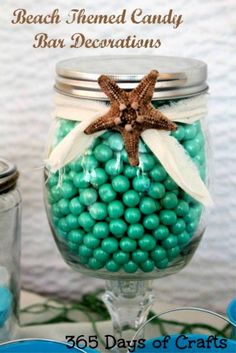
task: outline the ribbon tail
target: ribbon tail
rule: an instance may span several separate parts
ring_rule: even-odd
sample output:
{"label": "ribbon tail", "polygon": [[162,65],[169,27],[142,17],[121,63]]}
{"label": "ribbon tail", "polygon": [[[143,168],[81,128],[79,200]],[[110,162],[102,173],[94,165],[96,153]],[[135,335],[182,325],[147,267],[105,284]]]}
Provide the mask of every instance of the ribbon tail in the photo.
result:
{"label": "ribbon tail", "polygon": [[[90,123],[89,119],[85,122],[83,122],[77,125],[52,151],[48,159],[45,160],[46,165],[50,168],[50,171],[55,172],[66,165],[72,161],[76,158],[78,158],[90,147],[93,142],[95,138],[102,134],[103,134],[104,130],[99,132],[91,135],[85,135],[84,130]],[[90,120],[94,121],[94,117]]]}
{"label": "ribbon tail", "polygon": [[170,136],[168,132],[164,131],[150,130],[146,130],[141,135],[144,141],[156,156],[167,172],[180,187],[188,194],[201,203],[205,206],[211,206],[213,202],[206,186],[200,177],[199,172],[196,166],[189,156],[186,153],[184,149],[174,137]]}

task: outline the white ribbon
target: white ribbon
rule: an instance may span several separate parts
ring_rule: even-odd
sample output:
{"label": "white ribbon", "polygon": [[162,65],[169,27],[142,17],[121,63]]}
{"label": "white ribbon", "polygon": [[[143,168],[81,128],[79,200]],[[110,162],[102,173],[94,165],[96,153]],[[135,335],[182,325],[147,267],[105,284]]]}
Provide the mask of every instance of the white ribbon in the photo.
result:
{"label": "white ribbon", "polygon": [[[51,172],[55,172],[73,160],[84,154],[95,138],[104,133],[104,131],[99,132],[92,135],[86,135],[84,132],[85,128],[90,125],[93,121],[104,114],[109,108],[108,103],[81,99],[77,99],[57,94],[55,98],[56,107],[53,115],[56,120],[61,118],[80,122],[74,128],[53,150],[48,149],[48,157],[45,162]],[[168,173],[180,187],[195,199],[205,205],[210,205],[212,202],[210,195],[200,176],[197,168],[180,143],[166,131],[146,130],[141,135],[142,138],[156,156]],[[180,123],[191,124],[204,118],[207,113],[207,100],[206,95],[202,95],[191,98],[167,105],[162,106],[158,109],[171,120]],[[49,141],[52,141],[53,131],[49,137]]]}

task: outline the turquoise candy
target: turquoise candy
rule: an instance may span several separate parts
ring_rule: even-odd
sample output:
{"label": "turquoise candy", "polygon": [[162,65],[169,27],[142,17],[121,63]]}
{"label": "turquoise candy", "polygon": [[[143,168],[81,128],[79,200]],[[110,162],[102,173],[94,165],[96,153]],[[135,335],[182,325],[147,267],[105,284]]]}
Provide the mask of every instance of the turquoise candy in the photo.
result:
{"label": "turquoise candy", "polygon": [[109,224],[109,229],[112,234],[119,238],[123,236],[127,229],[127,224],[121,219],[113,219]]}
{"label": "turquoise candy", "polygon": [[84,234],[84,232],[78,229],[73,229],[75,230],[71,230],[68,234],[68,241],[70,241],[79,245],[80,244],[83,242]]}
{"label": "turquoise candy", "polygon": [[157,202],[151,198],[149,197],[144,197],[140,202],[140,210],[143,214],[147,215],[155,212],[156,210],[157,212]]}
{"label": "turquoise candy", "polygon": [[112,179],[112,186],[115,191],[119,193],[123,193],[127,191],[129,189],[130,185],[129,179],[124,176],[116,176],[116,177]]}
{"label": "turquoise candy", "polygon": [[114,201],[113,201],[110,203],[109,204],[107,210],[108,208],[108,214],[110,218],[115,218],[113,219],[120,218],[124,213],[124,207],[122,202],[118,200]]}
{"label": "turquoise candy", "polygon": [[[154,271],[163,271],[183,256],[197,229],[203,209],[201,205],[189,195],[181,189],[167,173],[156,157],[140,138],[139,145],[140,166],[130,166],[123,139],[119,132],[107,131],[96,139],[84,155],[71,162],[58,172],[48,176],[47,184],[51,221],[58,239],[62,244],[61,248],[66,252],[65,257],[76,265],[76,261],[91,271],[103,270],[111,273],[120,271],[124,274],[147,273]],[[202,177],[205,177],[206,168],[204,138],[199,122],[192,124],[178,124],[178,129],[170,133],[186,150],[190,157],[196,165]],[[76,125],[64,119],[56,134],[56,144]]]}
{"label": "turquoise candy", "polygon": [[140,200],[140,196],[139,196],[138,192],[137,192],[133,190],[128,190],[128,191],[124,193],[123,197],[123,201],[126,206],[129,207],[133,207],[137,206]]}
{"label": "turquoise candy", "polygon": [[123,164],[118,161],[115,159],[110,159],[112,160],[107,161],[105,165],[105,170],[107,174],[111,176],[115,176],[121,174],[123,170]]}
{"label": "turquoise candy", "polygon": [[124,237],[125,238],[122,238],[120,242],[120,246],[121,250],[123,250],[125,252],[131,252],[135,250],[137,246],[137,244],[135,240],[133,239],[128,238]]}
{"label": "turquoise candy", "polygon": [[159,225],[157,229],[153,232],[154,237],[158,240],[162,240],[168,237],[169,233],[169,231],[168,227],[163,225]]}
{"label": "turquoise candy", "polygon": [[94,220],[88,212],[83,212],[78,218],[79,225],[86,230],[88,230],[93,227],[93,226],[95,222]]}
{"label": "turquoise candy", "polygon": [[90,181],[93,186],[98,187],[102,185],[107,182],[108,178],[108,177],[104,169],[100,168],[96,168],[91,172],[90,177]]}
{"label": "turquoise candy", "polygon": [[83,239],[84,244],[89,248],[94,249],[95,249],[99,246],[100,242],[100,240],[92,234],[88,233],[90,234],[86,234]]}
{"label": "turquoise candy", "polygon": [[122,251],[118,251],[114,253],[113,258],[116,263],[120,265],[126,264],[129,260],[129,254]]}
{"label": "turquoise candy", "polygon": [[109,228],[107,223],[105,222],[98,222],[94,225],[93,229],[93,233],[95,237],[100,239],[105,238],[108,236],[109,232]]}
{"label": "turquoise candy", "polygon": [[108,144],[110,148],[114,151],[118,152],[123,150],[124,146],[124,142],[122,137],[121,134],[117,133],[115,133],[111,135],[108,139]]}
{"label": "turquoise candy", "polygon": [[117,272],[119,271],[121,266],[113,260],[109,260],[106,264],[106,269],[110,272]]}
{"label": "turquoise candy", "polygon": [[106,218],[107,214],[107,209],[106,204],[100,202],[96,202],[91,206],[89,208],[89,212],[93,219],[98,220],[102,220]]}
{"label": "turquoise candy", "polygon": [[91,257],[88,262],[88,267],[93,270],[98,270],[102,268],[103,267],[103,263],[98,261],[96,258],[92,257]]}
{"label": "turquoise candy", "polygon": [[177,220],[177,217],[175,212],[170,210],[163,210],[161,211],[160,212],[160,220],[163,225],[167,225],[169,226],[175,224]]}
{"label": "turquoise candy", "polygon": [[79,199],[82,205],[89,206],[96,202],[98,195],[96,190],[92,188],[88,188],[81,191]]}
{"label": "turquoise candy", "polygon": [[[0,329],[4,326],[7,320],[11,314],[13,306],[13,296],[11,291],[6,287],[0,287]],[[4,332],[6,328],[3,328],[3,332]]]}
{"label": "turquoise candy", "polygon": [[152,179],[157,182],[161,182],[166,179],[167,175],[167,174],[164,168],[160,165],[156,165],[151,171],[150,174]]}
{"label": "turquoise candy", "polygon": [[128,228],[128,236],[133,239],[141,239],[143,236],[144,232],[144,228],[141,223],[140,225],[139,223],[137,224],[131,224]]}
{"label": "turquoise candy", "polygon": [[89,187],[88,176],[85,172],[81,172],[77,174],[76,174],[74,178],[73,177],[73,182],[76,187],[80,189]]}
{"label": "turquoise candy", "polygon": [[112,187],[111,184],[103,184],[99,189],[99,195],[103,202],[109,203],[115,199],[117,194],[116,193]]}
{"label": "turquoise candy", "polygon": [[141,176],[136,176],[133,180],[133,187],[136,191],[141,192],[147,191],[150,187],[151,183],[150,179],[147,176],[143,175],[139,175]]}
{"label": "turquoise candy", "polygon": [[109,237],[111,238],[106,238],[103,240],[102,241],[101,246],[102,250],[103,250],[108,253],[111,254],[117,251],[119,247],[118,239],[114,238]]}
{"label": "turquoise candy", "polygon": [[176,194],[172,192],[168,192],[164,195],[166,196],[162,199],[162,204],[164,208],[169,209],[174,209],[178,204],[178,199],[176,195],[174,195]]}
{"label": "turquoise candy", "polygon": [[127,262],[123,267],[125,271],[125,272],[130,273],[135,273],[138,269],[138,265],[134,262],[130,260],[130,261]]}
{"label": "turquoise candy", "polygon": [[104,144],[101,144],[97,146],[94,151],[95,158],[100,162],[106,162],[112,158],[113,154],[113,153],[112,149],[108,146]]}
{"label": "turquoise candy", "polygon": [[142,239],[141,238],[138,242],[139,245],[141,249],[145,251],[149,251],[154,250],[154,249],[156,246],[157,245],[156,240],[153,236],[146,234],[145,235]]}
{"label": "turquoise candy", "polygon": [[159,224],[159,217],[155,214],[151,214],[149,215],[144,217],[143,222],[145,228],[149,230],[154,230],[158,228]]}
{"label": "turquoise candy", "polygon": [[95,259],[103,264],[108,260],[110,255],[99,247],[100,248],[95,249],[93,253],[93,256]]}
{"label": "turquoise candy", "polygon": [[79,197],[76,197],[72,199],[71,200],[69,204],[69,209],[71,213],[75,215],[79,215],[83,212],[84,208],[85,207],[81,204],[80,199]]}
{"label": "turquoise candy", "polygon": [[140,209],[134,208],[128,208],[125,210],[125,214],[124,216],[127,223],[134,224],[139,222],[141,218],[141,214],[139,210]]}
{"label": "turquoise candy", "polygon": [[159,199],[163,197],[164,197],[165,193],[165,187],[159,182],[155,182],[157,183],[152,183],[148,191],[148,195],[153,198],[155,199]]}

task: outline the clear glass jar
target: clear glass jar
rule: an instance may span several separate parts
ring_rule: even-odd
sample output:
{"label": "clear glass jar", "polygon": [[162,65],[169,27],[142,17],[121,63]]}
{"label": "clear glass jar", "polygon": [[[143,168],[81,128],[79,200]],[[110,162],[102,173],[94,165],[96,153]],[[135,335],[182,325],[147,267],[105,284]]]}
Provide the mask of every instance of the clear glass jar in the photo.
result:
{"label": "clear glass jar", "polygon": [[[49,134],[48,153],[45,163],[45,201],[49,222],[57,245],[64,259],[72,268],[85,274],[107,280],[106,290],[103,299],[112,317],[114,334],[118,339],[126,331],[130,339],[145,321],[153,301],[152,280],[178,272],[188,264],[199,244],[206,226],[205,207],[212,203],[208,188],[208,169],[206,127],[204,120],[207,113],[207,65],[201,61],[183,58],[154,56],[100,56],[73,59],[60,62],[57,67],[55,107],[53,123]],[[152,115],[163,125],[153,128],[150,122]],[[164,127],[174,131],[162,131]]]}
{"label": "clear glass jar", "polygon": [[0,251],[0,341],[12,340],[18,319],[18,312],[20,285],[20,246],[21,224],[21,198],[20,193],[16,186],[18,176],[18,172],[16,166],[0,158],[0,238],[1,242]]}

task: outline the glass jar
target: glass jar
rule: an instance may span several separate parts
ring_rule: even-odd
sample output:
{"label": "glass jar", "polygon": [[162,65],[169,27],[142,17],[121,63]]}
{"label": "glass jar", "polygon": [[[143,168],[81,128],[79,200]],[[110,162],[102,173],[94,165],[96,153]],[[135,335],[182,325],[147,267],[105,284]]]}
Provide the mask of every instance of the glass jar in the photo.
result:
{"label": "glass jar", "polygon": [[20,290],[20,244],[21,222],[21,196],[16,186],[18,177],[18,172],[16,166],[1,158],[0,159],[0,238],[1,242],[0,253],[0,341],[12,340],[18,319],[19,292]]}
{"label": "glass jar", "polygon": [[[122,56],[120,57],[94,57],[66,60],[57,65],[55,117],[49,140],[49,151],[45,169],[46,201],[49,221],[57,244],[66,262],[75,269],[86,274],[106,279],[145,280],[161,277],[177,272],[189,262],[201,239],[205,228],[203,204],[209,203],[210,198],[202,181],[207,182],[207,172],[205,126],[203,122],[206,111],[207,69],[204,63],[196,60],[170,57],[134,56]],[[142,134],[139,143],[139,165],[135,166],[130,164],[124,142],[120,133],[111,129],[86,136],[82,128],[106,113],[109,108],[108,96],[100,89],[97,81],[100,75],[105,74],[114,79],[121,88],[129,92],[139,84],[145,74],[156,68],[160,72],[152,97],[152,105],[176,122],[177,130],[157,135],[154,130],[148,130]]]}

